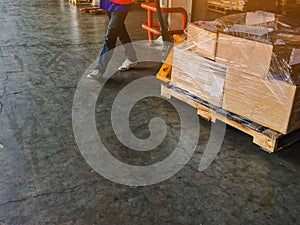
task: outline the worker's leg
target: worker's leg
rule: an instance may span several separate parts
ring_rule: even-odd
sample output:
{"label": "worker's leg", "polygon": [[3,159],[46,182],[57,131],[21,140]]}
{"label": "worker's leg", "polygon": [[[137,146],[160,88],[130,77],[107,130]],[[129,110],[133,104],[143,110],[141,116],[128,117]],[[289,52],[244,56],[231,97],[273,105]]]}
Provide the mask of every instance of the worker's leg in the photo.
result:
{"label": "worker's leg", "polygon": [[136,53],[131,43],[131,40],[127,31],[125,24],[125,17],[123,21],[120,25],[119,35],[119,39],[122,44],[123,45],[125,50],[125,54],[126,58],[130,60],[132,62],[136,62],[137,60]]}
{"label": "worker's leg", "polygon": [[127,13],[112,11],[114,12],[107,12],[107,15],[109,19],[109,22],[107,30],[105,37],[105,40],[103,48],[98,61],[97,68],[102,74],[104,73],[109,62],[112,56],[113,50],[115,47],[117,38],[119,35],[120,31],[123,27],[124,21],[126,17]]}

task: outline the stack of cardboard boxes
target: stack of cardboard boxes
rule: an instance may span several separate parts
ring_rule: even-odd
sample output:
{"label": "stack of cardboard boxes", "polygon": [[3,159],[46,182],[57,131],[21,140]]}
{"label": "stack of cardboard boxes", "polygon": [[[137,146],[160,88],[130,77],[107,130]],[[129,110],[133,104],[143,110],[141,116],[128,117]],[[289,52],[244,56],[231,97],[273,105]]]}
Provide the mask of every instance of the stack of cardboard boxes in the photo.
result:
{"label": "stack of cardboard boxes", "polygon": [[[171,83],[176,86],[185,90],[205,101],[279,132],[285,134],[300,128],[300,75],[300,34],[291,30],[281,30],[277,27],[269,28],[267,23],[257,26],[263,29],[269,29],[266,34],[262,35],[259,29],[259,35],[256,35],[257,29],[251,25],[245,25],[240,32],[223,32],[229,28],[227,21],[225,28],[214,23],[189,24],[187,42],[175,47]],[[244,29],[252,31],[247,33]]]}

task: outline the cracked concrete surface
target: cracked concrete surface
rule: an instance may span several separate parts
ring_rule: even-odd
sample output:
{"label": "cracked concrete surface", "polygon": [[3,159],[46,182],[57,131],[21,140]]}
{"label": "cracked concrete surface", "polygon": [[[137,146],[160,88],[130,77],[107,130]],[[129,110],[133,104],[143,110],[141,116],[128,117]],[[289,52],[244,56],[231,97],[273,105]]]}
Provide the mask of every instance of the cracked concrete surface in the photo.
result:
{"label": "cracked concrete surface", "polygon": [[[161,183],[144,187],[129,187],[113,183],[94,172],[82,157],[75,142],[72,127],[72,103],[77,83],[85,71],[96,58],[102,45],[107,21],[104,15],[93,15],[82,13],[66,0],[40,1],[35,0],[13,1],[5,0],[1,2],[0,13],[0,175],[0,224],[65,224],[137,225],[142,224],[202,225],[241,224],[299,224],[300,200],[299,186],[300,182],[300,143],[294,144],[283,151],[272,155],[262,151],[253,144],[250,137],[228,126],[221,150],[213,164],[202,173],[197,170],[210,133],[210,123],[201,119],[199,146],[189,163],[173,177]],[[109,81],[103,90],[103,98],[99,98],[96,110],[96,119],[99,135],[103,137],[103,142],[115,157],[125,162],[136,165],[152,164],[170,155],[179,137],[178,124],[178,117],[171,105],[162,99],[150,98],[139,102],[132,110],[131,119],[132,130],[140,139],[149,135],[148,122],[154,115],[158,115],[168,123],[168,135],[162,145],[153,152],[144,153],[132,151],[121,144],[115,136],[110,123],[110,112],[113,100],[119,90],[131,81],[143,76],[154,75],[160,67],[159,63],[148,62],[147,67],[123,73],[117,73]],[[147,16],[144,10],[132,10],[127,19],[128,29],[133,40],[147,39],[146,32],[140,28]]]}

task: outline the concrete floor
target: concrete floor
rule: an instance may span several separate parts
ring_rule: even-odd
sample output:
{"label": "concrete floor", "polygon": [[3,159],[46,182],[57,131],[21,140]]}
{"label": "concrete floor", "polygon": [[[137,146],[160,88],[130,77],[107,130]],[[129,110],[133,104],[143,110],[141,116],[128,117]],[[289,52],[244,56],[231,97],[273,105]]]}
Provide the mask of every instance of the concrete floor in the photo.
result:
{"label": "concrete floor", "polygon": [[[156,224],[184,225],[259,224],[300,224],[300,190],[300,143],[295,144],[276,154],[269,154],[261,150],[254,144],[249,136],[227,126],[225,137],[221,149],[214,162],[203,172],[198,171],[199,162],[207,143],[210,133],[210,123],[200,119],[200,136],[197,148],[188,164],[174,176],[160,183],[143,187],[132,187],[111,182],[93,171],[82,156],[76,144],[72,128],[72,103],[76,87],[81,77],[89,66],[95,61],[101,47],[106,26],[106,19],[104,15],[92,15],[80,12],[77,7],[64,0],[45,1],[29,0],[18,1],[2,0],[0,10],[0,170],[0,224],[79,224],[123,225]],[[97,127],[104,143],[114,156],[125,162],[137,165],[147,165],[163,159],[171,153],[179,136],[178,126],[178,117],[169,103],[160,98],[149,98],[136,104],[131,115],[131,126],[137,136],[142,138],[148,135],[147,124],[152,115],[159,115],[165,120],[171,132],[154,153],[142,153],[130,150],[122,146],[113,134],[110,122],[110,111],[113,99],[122,87],[140,77],[153,76],[160,67],[159,63],[148,62],[138,69],[122,73],[117,72],[106,84],[96,106],[96,117]],[[127,19],[129,33],[134,41],[146,39],[146,32],[140,28],[142,22],[146,21],[146,13],[142,10],[132,10]]]}

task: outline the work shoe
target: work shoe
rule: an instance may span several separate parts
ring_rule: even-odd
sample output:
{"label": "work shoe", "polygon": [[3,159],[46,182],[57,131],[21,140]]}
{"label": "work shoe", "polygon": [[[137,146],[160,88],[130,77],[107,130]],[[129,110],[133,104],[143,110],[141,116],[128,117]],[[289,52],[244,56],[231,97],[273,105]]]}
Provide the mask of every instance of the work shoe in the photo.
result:
{"label": "work shoe", "polygon": [[128,59],[126,59],[118,69],[120,71],[125,71],[130,69],[136,66],[138,62],[137,61],[133,62]]}
{"label": "work shoe", "polygon": [[87,76],[87,78],[96,80],[100,80],[102,76],[102,73],[97,69],[93,70],[91,70]]}

